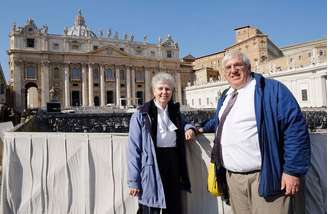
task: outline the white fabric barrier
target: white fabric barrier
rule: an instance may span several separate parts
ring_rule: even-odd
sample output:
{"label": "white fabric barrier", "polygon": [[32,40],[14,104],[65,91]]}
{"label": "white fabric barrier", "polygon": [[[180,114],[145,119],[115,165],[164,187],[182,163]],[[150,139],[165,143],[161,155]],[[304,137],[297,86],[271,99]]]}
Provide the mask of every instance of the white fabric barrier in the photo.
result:
{"label": "white fabric barrier", "polygon": [[119,135],[101,134],[27,133],[6,133],[5,138],[4,169],[3,174],[1,194],[1,213],[43,213],[54,214],[71,213],[75,214],[86,213],[112,214],[127,213],[136,213],[137,209],[137,201],[127,195],[127,189],[126,154],[125,150],[128,137]]}
{"label": "white fabric barrier", "polygon": [[[6,132],[4,140],[3,172],[1,192],[1,213],[40,213],[55,214],[59,213],[114,214],[134,214],[137,210],[137,199],[127,196],[127,181],[126,156],[127,134],[63,133],[30,133]],[[231,209],[222,202],[220,198],[213,197],[206,191],[207,167],[210,159],[211,143],[213,139],[213,134],[198,137],[198,143],[188,144],[187,149],[187,159],[192,188],[192,194],[184,193],[184,214],[232,214]],[[306,179],[305,202],[307,213],[316,214],[325,213],[326,205],[326,139],[326,134],[312,136],[312,164]]]}

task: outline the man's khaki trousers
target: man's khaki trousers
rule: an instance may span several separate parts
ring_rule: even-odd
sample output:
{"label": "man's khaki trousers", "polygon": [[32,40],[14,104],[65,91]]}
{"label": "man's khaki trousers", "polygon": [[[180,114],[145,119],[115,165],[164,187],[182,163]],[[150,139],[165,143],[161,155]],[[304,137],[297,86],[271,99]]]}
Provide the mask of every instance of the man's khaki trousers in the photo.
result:
{"label": "man's khaki trousers", "polygon": [[[227,171],[227,180],[229,188],[231,206],[234,214],[291,214],[295,211],[294,202],[294,197],[284,196],[286,195],[281,195],[264,199],[264,198],[259,196],[258,190],[259,184],[259,172],[240,174],[242,173],[235,173]],[[300,208],[294,213],[300,214],[304,213],[304,209]],[[303,186],[300,187],[303,188]]]}

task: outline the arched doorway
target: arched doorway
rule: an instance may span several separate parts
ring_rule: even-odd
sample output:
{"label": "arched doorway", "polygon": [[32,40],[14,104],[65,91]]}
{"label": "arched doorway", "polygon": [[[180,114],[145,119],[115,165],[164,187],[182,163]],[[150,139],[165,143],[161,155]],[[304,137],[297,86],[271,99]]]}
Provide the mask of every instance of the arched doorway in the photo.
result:
{"label": "arched doorway", "polygon": [[27,83],[25,87],[25,108],[28,109],[33,109],[40,108],[40,102],[38,90],[38,86],[34,83]]}

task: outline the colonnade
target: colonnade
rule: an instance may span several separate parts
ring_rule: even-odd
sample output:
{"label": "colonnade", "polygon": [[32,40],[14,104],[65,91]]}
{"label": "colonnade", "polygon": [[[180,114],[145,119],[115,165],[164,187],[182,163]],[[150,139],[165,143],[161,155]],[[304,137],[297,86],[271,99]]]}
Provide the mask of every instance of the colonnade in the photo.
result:
{"label": "colonnade", "polygon": [[[106,94],[109,89],[107,82],[110,81],[114,88],[109,88],[113,93],[113,104],[118,107],[122,106],[122,100],[125,100],[125,105],[130,106],[138,106],[136,91],[142,91],[144,101],[148,101],[152,98],[151,85],[151,80],[153,73],[159,72],[161,69],[142,67],[143,77],[142,81],[140,78],[136,81],[136,70],[140,71],[141,69],[137,67],[128,65],[111,65],[92,63],[85,63],[77,64],[65,63],[63,66],[63,78],[64,82],[60,84],[60,90],[62,90],[62,107],[69,108],[73,105],[72,100],[72,91],[77,88],[72,87],[72,81],[71,74],[73,65],[78,66],[81,73],[78,80],[73,80],[79,82],[79,91],[81,106],[85,107],[90,106],[90,107],[95,106],[95,85],[94,74],[95,70],[99,69],[99,81],[97,80],[99,91],[97,88],[97,97],[99,94],[99,106],[106,106],[107,103]],[[50,62],[40,63],[39,69],[41,81],[36,80],[39,90],[41,108],[45,108],[50,99],[49,98],[49,91],[53,84],[52,75],[49,74],[52,67]],[[15,105],[19,109],[23,109],[23,100],[22,96],[24,93],[24,75],[14,75],[15,80],[14,91],[16,92],[15,101]],[[176,89],[175,100],[181,103],[182,99],[181,78],[180,73],[173,70],[168,72],[172,73],[176,80]],[[24,73],[24,63],[15,63],[15,74]],[[110,68],[112,71],[112,79],[106,78],[105,71]],[[125,75],[125,78],[124,78],[120,75]]]}

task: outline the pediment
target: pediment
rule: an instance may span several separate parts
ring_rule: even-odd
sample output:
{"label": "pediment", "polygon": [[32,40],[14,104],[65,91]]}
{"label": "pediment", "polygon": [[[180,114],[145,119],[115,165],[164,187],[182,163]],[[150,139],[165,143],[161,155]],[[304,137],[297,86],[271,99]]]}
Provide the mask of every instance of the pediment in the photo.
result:
{"label": "pediment", "polygon": [[129,54],[121,50],[116,47],[111,45],[107,45],[107,46],[102,47],[96,50],[91,51],[90,54],[94,55],[105,56],[103,55],[118,57],[125,57],[129,56]]}

